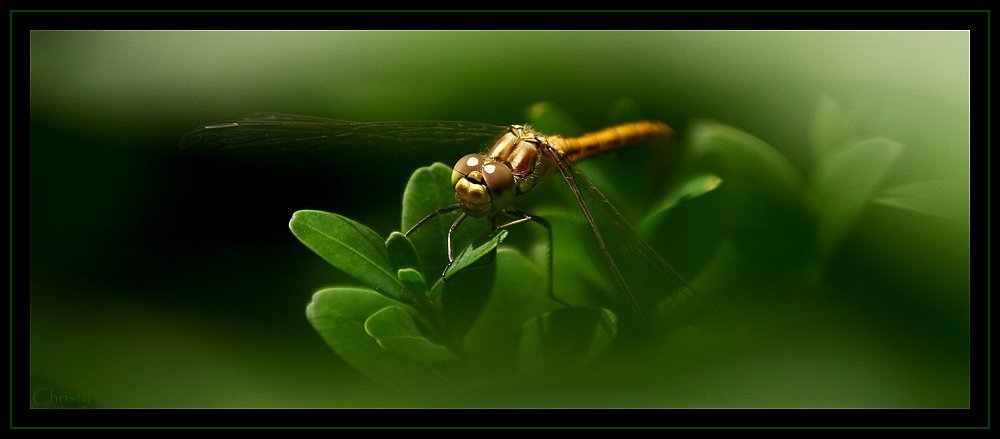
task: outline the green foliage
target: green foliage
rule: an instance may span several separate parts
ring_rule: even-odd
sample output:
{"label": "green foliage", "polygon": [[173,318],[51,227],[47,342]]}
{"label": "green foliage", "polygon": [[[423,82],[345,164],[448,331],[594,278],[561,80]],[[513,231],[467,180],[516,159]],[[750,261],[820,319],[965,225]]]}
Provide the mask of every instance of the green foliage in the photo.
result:
{"label": "green foliage", "polygon": [[[723,231],[743,254],[759,256],[758,264],[772,262],[770,269],[785,270],[777,276],[787,276],[789,271],[818,269],[820,273],[854,229],[859,220],[873,204],[892,207],[918,214],[958,221],[968,221],[968,195],[959,183],[941,180],[930,180],[907,182],[895,187],[887,187],[906,148],[903,144],[866,129],[866,121],[857,112],[846,110],[831,98],[823,96],[817,101],[808,142],[802,142],[810,150],[811,164],[797,168],[778,150],[748,133],[714,122],[703,121],[693,124],[688,135],[688,156],[692,168],[720,178],[721,189],[695,203],[719,199],[711,209],[727,220],[701,218],[704,223]],[[711,246],[719,241],[702,232],[699,241]]]}
{"label": "green foliage", "polygon": [[[592,335],[579,334],[576,361],[589,361],[606,348],[614,335],[614,317],[606,311],[587,311],[589,307],[561,309],[545,295],[546,279],[520,253],[509,250],[497,252],[497,248],[509,232],[502,229],[488,236],[484,243],[467,244],[442,276],[442,264],[422,264],[422,260],[437,260],[444,247],[447,230],[454,216],[431,220],[413,232],[413,239],[395,232],[384,242],[365,226],[335,214],[311,211],[298,211],[290,222],[291,231],[308,247],[370,288],[334,288],[318,291],[306,311],[310,321],[331,348],[353,366],[377,382],[392,386],[433,382],[441,377],[456,378],[473,372],[490,377],[489,370],[516,366],[512,360],[543,349],[538,343],[521,344],[522,328],[530,321],[546,322],[544,334],[535,333],[531,340],[548,339],[552,330],[564,337],[571,328],[590,325]],[[426,197],[435,187],[450,187],[451,169],[440,163],[415,171],[404,197],[404,211],[431,212],[448,203],[451,197]],[[422,234],[442,237],[429,252],[415,247],[413,243]],[[525,373],[535,365],[512,369],[507,373]],[[493,291],[502,291],[504,298],[491,300]],[[503,268],[500,279],[496,275],[498,265]],[[428,228],[438,221],[438,231]],[[475,370],[461,365],[476,365]],[[556,309],[551,318],[547,312]]]}
{"label": "green foliage", "polygon": [[904,147],[897,142],[886,139],[867,139],[847,145],[844,149],[831,154],[821,155],[826,158],[818,164],[813,180],[812,193],[815,198],[814,208],[819,218],[817,255],[821,258],[826,258],[847,233],[863,209],[872,201],[885,177],[889,172]]}
{"label": "green foliage", "polygon": [[[307,247],[369,288],[334,288],[318,291],[306,311],[311,324],[336,353],[373,380],[390,386],[457,380],[483,384],[569,370],[617,354],[611,348],[619,337],[619,318],[587,291],[608,289],[606,280],[595,278],[594,262],[575,241],[571,227],[580,212],[571,205],[536,210],[553,225],[555,244],[555,253],[553,294],[574,306],[566,308],[548,297],[546,255],[527,256],[511,247],[500,247],[508,235],[527,234],[527,226],[490,232],[485,221],[467,220],[454,233],[455,260],[449,265],[445,242],[458,211],[433,217],[408,236],[394,231],[386,241],[363,225],[334,214],[312,211],[297,211],[290,222],[291,230]],[[797,278],[817,266],[822,269],[869,205],[877,203],[929,215],[960,219],[944,202],[962,192],[951,183],[936,181],[913,182],[885,190],[883,185],[905,147],[899,142],[859,132],[854,120],[830,99],[822,98],[816,110],[809,142],[814,162],[806,173],[766,142],[740,130],[714,122],[697,122],[690,127],[686,140],[686,154],[664,191],[651,191],[646,203],[638,202],[630,208],[642,212],[632,220],[639,234],[704,296],[669,296],[653,312],[670,315],[672,325],[655,328],[652,350],[686,339],[704,344],[704,335],[690,329],[692,310],[705,310],[705,300],[723,300],[712,290],[723,289],[730,273],[741,271],[729,249],[760,256],[736,261],[745,268],[773,264],[758,276],[773,279]],[[407,230],[427,215],[454,202],[450,167],[439,163],[414,171],[404,194],[401,230]],[[577,123],[550,103],[531,106],[528,120],[542,132],[580,134]],[[651,185],[648,176],[627,182],[629,170],[595,171],[592,180],[606,193],[628,199],[638,185]],[[612,118],[635,118],[638,113],[633,103],[622,101],[612,110]],[[564,184],[554,180],[539,187]],[[738,288],[748,289],[746,277]]]}
{"label": "green foliage", "polygon": [[969,197],[968,188],[948,180],[923,180],[886,189],[876,196],[875,202],[905,210],[958,222],[969,222]]}

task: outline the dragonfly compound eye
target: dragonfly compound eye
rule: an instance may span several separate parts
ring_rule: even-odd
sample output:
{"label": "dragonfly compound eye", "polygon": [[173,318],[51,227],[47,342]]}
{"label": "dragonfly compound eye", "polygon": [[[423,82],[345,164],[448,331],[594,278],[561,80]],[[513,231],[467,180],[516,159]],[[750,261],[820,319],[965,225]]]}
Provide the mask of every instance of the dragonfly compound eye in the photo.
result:
{"label": "dragonfly compound eye", "polygon": [[516,187],[513,175],[508,167],[504,164],[492,162],[487,162],[482,168],[482,175],[491,196],[493,211],[498,211],[509,207],[513,202],[516,191]]}
{"label": "dragonfly compound eye", "polygon": [[481,154],[467,154],[460,159],[453,168],[452,181],[452,186],[456,185],[459,181],[468,176],[473,172],[481,169],[486,160]]}

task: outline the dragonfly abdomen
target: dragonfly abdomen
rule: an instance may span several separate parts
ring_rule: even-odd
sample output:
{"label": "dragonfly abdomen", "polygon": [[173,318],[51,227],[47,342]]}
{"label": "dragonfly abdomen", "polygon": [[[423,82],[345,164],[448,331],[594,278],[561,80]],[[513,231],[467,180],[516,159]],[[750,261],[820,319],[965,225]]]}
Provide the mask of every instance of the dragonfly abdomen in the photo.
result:
{"label": "dragonfly abdomen", "polygon": [[552,136],[548,138],[549,142],[558,149],[568,158],[574,162],[617,148],[671,135],[674,131],[667,125],[658,121],[641,121],[622,124],[577,137],[567,138]]}

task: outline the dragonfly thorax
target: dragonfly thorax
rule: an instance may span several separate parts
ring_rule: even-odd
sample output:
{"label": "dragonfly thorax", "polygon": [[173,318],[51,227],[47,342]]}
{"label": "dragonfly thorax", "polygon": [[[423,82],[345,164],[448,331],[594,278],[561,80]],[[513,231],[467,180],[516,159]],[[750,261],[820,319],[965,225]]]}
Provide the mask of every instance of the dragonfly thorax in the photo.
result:
{"label": "dragonfly thorax", "polygon": [[510,206],[517,191],[513,174],[506,164],[489,159],[480,154],[469,154],[460,159],[453,169],[452,182],[455,188],[455,196],[463,211],[470,216],[481,217],[500,211]]}

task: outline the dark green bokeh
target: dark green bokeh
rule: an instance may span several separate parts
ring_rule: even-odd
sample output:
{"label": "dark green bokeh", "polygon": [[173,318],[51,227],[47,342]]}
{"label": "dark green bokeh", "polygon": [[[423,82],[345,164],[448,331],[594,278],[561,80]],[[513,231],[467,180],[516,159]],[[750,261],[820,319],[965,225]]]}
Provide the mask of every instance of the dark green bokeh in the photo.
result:
{"label": "dark green bokeh", "polygon": [[[30,255],[32,387],[88,395],[94,407],[380,407],[457,405],[723,407],[969,407],[969,33],[963,32],[40,32],[31,33]],[[702,291],[741,313],[714,330],[688,335],[653,373],[648,364],[622,365],[622,379],[604,378],[561,392],[443,400],[432,394],[387,394],[336,358],[305,319],[304,309],[312,293],[326,286],[354,283],[300,244],[286,227],[293,212],[306,208],[334,212],[366,224],[384,236],[399,228],[401,191],[413,170],[437,162],[452,163],[458,156],[398,160],[381,152],[344,166],[316,169],[222,161],[182,155],[176,141],[195,126],[261,110],[364,121],[442,119],[507,124],[526,121],[525,109],[539,101],[552,101],[587,129],[599,129],[615,119],[611,109],[620,97],[632,98],[647,116],[665,121],[678,131],[676,146],[683,146],[694,122],[708,118],[742,130],[774,146],[803,176],[813,173],[814,118],[823,96],[845,108],[861,132],[844,134],[841,140],[877,134],[905,147],[884,188],[925,180],[946,180],[964,190],[957,219],[936,217],[877,204],[863,211],[815,279],[802,279],[810,270],[787,270],[801,250],[794,244],[813,235],[793,213],[770,210],[731,242]],[[633,389],[628,401],[603,399],[603,395]],[[652,378],[641,387],[635,375]]]}

